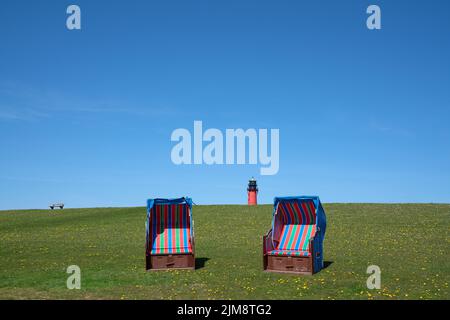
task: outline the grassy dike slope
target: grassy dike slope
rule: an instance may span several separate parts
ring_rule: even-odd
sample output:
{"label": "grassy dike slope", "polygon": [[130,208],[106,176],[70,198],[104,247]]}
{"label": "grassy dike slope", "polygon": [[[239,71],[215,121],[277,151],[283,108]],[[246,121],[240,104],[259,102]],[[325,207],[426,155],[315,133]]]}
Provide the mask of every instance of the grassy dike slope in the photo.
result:
{"label": "grassy dike slope", "polygon": [[[450,205],[416,204],[325,204],[328,225],[325,243],[325,257],[327,268],[313,276],[297,276],[266,273],[262,271],[262,235],[270,228],[272,205],[252,207],[232,205],[216,206],[195,206],[193,210],[195,223],[197,271],[144,272],[145,208],[109,208],[13,211],[0,211],[0,299],[272,299],[449,299],[450,257]],[[67,290],[66,285],[66,268],[73,264],[81,266],[81,290]],[[368,290],[366,286],[366,268],[374,263],[382,270],[380,290]]]}

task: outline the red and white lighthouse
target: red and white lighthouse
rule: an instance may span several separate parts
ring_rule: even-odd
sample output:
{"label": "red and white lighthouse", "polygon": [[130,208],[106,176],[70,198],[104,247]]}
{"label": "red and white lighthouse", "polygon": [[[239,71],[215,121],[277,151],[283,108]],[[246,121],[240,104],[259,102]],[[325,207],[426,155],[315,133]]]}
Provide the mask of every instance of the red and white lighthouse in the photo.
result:
{"label": "red and white lighthouse", "polygon": [[248,205],[257,205],[257,197],[258,189],[256,180],[252,177],[249,181],[247,190],[248,192]]}

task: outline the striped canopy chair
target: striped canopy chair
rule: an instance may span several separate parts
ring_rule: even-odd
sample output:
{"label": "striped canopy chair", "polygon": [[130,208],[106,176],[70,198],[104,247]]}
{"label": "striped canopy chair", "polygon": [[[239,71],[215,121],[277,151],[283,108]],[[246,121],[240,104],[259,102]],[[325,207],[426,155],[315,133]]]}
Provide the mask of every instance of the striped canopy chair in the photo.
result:
{"label": "striped canopy chair", "polygon": [[318,196],[301,196],[299,197],[278,197],[274,199],[274,207],[272,223],[272,227],[269,231],[263,238],[263,266],[266,271],[295,273],[302,274],[313,274],[319,271],[323,268],[323,243],[326,227],[326,218],[325,213]]}
{"label": "striped canopy chair", "polygon": [[147,204],[146,237],[146,270],[162,270],[174,268],[181,269],[195,269],[194,240],[192,213],[192,200],[189,198],[180,198],[176,199],[148,199]]}

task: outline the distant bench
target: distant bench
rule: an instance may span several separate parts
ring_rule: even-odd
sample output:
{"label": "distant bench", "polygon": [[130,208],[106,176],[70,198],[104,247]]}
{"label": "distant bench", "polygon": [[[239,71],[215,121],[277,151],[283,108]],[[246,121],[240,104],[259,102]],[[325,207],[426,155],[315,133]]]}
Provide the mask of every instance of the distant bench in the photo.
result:
{"label": "distant bench", "polygon": [[51,210],[56,209],[54,208],[58,208],[63,209],[64,208],[64,204],[62,203],[55,203],[57,204],[53,204],[49,206]]}

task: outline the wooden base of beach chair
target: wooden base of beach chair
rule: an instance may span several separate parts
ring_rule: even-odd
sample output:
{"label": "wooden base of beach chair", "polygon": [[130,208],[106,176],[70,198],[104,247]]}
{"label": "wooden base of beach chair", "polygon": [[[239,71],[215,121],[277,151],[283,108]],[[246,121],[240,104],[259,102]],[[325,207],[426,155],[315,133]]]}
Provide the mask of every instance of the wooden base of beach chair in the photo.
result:
{"label": "wooden base of beach chair", "polygon": [[306,275],[311,275],[314,273],[313,266],[313,261],[312,257],[290,256],[264,255],[264,271],[282,273],[286,273]]}
{"label": "wooden base of beach chair", "polygon": [[146,255],[146,271],[153,271],[175,269],[186,269],[195,270],[195,259],[194,254],[169,254],[165,255]]}

